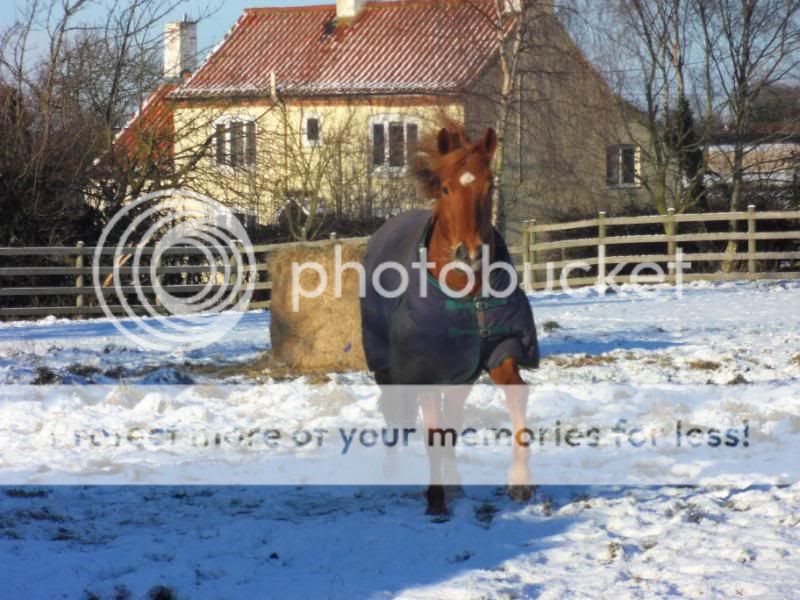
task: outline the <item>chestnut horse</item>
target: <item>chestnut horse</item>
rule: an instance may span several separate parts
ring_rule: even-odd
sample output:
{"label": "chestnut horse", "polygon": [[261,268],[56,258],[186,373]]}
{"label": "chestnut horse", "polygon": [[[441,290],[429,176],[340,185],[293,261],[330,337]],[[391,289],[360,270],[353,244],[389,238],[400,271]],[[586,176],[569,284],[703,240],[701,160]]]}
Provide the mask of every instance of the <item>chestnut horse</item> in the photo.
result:
{"label": "chestnut horse", "polygon": [[[451,384],[470,384],[486,369],[495,384],[502,386],[514,433],[526,428],[527,387],[520,374],[520,366],[538,366],[538,348],[532,314],[526,295],[515,285],[512,296],[492,301],[482,288],[481,267],[496,260],[511,263],[503,240],[492,225],[492,162],[497,142],[495,131],[489,127],[478,141],[470,142],[462,125],[445,119],[440,130],[420,142],[414,172],[423,192],[435,201],[431,210],[409,211],[391,219],[371,237],[365,257],[367,291],[361,302],[363,341],[368,364],[382,390],[381,404],[388,426],[398,422],[398,411],[404,411],[402,400],[391,396],[395,384],[430,384],[447,386],[442,393],[425,392],[414,398],[413,415],[416,419],[417,401],[422,410],[431,474],[430,484],[426,493],[428,514],[447,514],[443,471],[450,483],[457,482],[454,442],[440,451],[430,447],[431,432],[451,428],[460,433],[463,423],[463,407],[470,388]],[[427,279],[441,282],[461,300],[444,299],[439,286],[434,285],[433,294],[443,297],[439,304],[418,300],[418,291],[412,282],[403,301],[381,297],[372,281],[381,259],[407,262],[407,255],[427,249]],[[531,497],[531,476],[528,465],[528,449],[514,439],[507,491],[515,500],[526,501]],[[460,319],[454,328],[449,316]],[[384,282],[383,289],[390,289],[393,282]],[[411,282],[421,278],[411,273]]]}

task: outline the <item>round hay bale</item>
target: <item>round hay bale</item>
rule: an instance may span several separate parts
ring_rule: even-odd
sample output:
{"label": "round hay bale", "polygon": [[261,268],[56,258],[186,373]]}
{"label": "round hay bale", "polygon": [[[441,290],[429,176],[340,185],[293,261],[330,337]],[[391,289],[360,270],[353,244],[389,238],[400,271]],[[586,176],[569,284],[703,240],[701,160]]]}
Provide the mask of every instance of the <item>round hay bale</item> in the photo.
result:
{"label": "round hay bale", "polygon": [[[272,253],[269,259],[269,268],[272,282],[270,331],[273,359],[283,363],[297,374],[341,372],[367,369],[361,338],[360,301],[359,290],[361,277],[354,268],[346,268],[348,263],[362,264],[367,241],[342,240],[335,242],[314,242],[288,245]],[[341,284],[339,294],[336,285],[338,263]]]}

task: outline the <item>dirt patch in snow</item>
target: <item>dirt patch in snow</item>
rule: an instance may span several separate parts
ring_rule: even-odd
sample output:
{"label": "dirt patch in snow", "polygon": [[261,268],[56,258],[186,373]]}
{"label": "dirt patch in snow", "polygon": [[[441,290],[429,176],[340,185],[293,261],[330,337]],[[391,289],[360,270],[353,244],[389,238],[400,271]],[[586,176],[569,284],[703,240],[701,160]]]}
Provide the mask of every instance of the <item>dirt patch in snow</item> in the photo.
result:
{"label": "dirt patch in snow", "polygon": [[718,370],[721,366],[721,364],[717,362],[709,360],[704,360],[693,360],[688,362],[687,365],[691,370],[713,371]]}

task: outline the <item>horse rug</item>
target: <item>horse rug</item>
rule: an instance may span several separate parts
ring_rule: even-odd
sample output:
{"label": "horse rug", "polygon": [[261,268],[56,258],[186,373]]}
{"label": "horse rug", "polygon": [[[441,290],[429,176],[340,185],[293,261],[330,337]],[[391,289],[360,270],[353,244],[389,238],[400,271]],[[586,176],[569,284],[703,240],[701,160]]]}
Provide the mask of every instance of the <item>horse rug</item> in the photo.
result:
{"label": "horse rug", "polygon": [[[391,218],[369,240],[364,259],[366,290],[361,299],[361,312],[363,345],[369,370],[388,372],[390,384],[460,384],[474,381],[483,369],[492,370],[511,357],[521,366],[538,367],[539,351],[533,315],[527,296],[518,286],[506,297],[481,294],[461,299],[451,297],[440,286],[438,281],[420,263],[420,251],[426,247],[433,228],[432,212],[428,210],[412,210]],[[504,269],[492,269],[489,279],[490,289],[501,292],[509,288],[512,276]],[[391,260],[406,271],[409,280],[403,294],[393,294],[404,282],[397,268],[382,268],[377,279],[384,293],[380,293],[372,280],[377,268]],[[494,229],[494,260],[513,265],[505,243]]]}

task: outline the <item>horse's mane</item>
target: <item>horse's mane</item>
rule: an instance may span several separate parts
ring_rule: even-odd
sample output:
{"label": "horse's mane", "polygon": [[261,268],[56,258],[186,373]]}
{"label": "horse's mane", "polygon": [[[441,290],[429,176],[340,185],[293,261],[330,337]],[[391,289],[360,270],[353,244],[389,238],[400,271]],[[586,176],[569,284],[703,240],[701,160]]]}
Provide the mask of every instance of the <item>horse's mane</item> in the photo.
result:
{"label": "horse's mane", "polygon": [[464,148],[468,143],[465,126],[442,112],[436,119],[435,126],[428,129],[426,134],[418,142],[415,161],[413,167],[413,172],[418,182],[427,194],[432,195],[438,184],[438,175],[446,165],[452,162],[452,158],[448,160],[443,157],[440,151],[440,145],[439,134],[443,128],[449,133],[449,147],[453,149]]}

